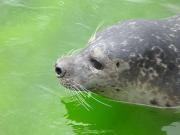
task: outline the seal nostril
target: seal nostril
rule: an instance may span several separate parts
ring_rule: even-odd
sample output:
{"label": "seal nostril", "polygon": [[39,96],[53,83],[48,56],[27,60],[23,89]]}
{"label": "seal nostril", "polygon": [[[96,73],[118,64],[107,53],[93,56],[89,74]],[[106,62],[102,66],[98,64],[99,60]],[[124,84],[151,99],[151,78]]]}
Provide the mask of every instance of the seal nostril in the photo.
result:
{"label": "seal nostril", "polygon": [[55,72],[59,75],[63,74],[62,73],[62,69],[60,67],[56,67],[55,70]]}

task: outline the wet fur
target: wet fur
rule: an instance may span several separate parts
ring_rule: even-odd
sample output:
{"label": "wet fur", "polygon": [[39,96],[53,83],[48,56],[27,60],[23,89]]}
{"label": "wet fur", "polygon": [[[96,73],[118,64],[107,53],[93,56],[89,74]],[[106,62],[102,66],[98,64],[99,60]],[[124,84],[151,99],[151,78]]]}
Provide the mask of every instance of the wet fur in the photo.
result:
{"label": "wet fur", "polygon": [[[180,105],[180,29],[180,16],[175,16],[170,18],[155,20],[145,20],[141,19],[137,20],[130,20],[118,23],[107,28],[99,32],[94,32],[96,33],[88,43],[90,45],[83,49],[79,52],[72,55],[63,57],[57,61],[57,65],[62,66],[66,71],[66,75],[62,78],[60,78],[60,83],[65,86],[71,89],[85,90],[86,89],[113,99],[129,102],[149,105],[167,107],[176,106]],[[103,70],[98,70],[94,68],[90,62],[90,58],[96,59],[103,64],[104,68]],[[73,82],[77,82],[81,87],[74,87]]]}

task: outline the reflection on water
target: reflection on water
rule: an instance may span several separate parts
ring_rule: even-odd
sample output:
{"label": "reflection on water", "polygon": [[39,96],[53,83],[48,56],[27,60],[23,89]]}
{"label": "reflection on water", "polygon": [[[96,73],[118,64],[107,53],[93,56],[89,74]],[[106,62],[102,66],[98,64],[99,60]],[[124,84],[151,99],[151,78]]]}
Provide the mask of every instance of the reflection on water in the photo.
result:
{"label": "reflection on water", "polygon": [[162,130],[163,132],[164,130],[167,134],[168,135],[179,135],[180,133],[180,121],[178,122],[174,122],[168,125],[163,127]]}
{"label": "reflection on water", "polygon": [[111,104],[111,107],[108,107],[95,101],[90,97],[86,99],[87,103],[93,108],[89,111],[87,110],[81,105],[79,105],[79,102],[75,100],[72,100],[72,96],[68,98],[65,98],[61,101],[65,104],[67,111],[66,117],[69,121],[68,120],[68,124],[72,126],[75,132],[82,135],[86,135],[87,133],[92,134],[98,134],[117,135],[115,134],[122,135],[153,135],[151,134],[158,135],[165,135],[167,132],[167,135],[177,135],[177,133],[180,133],[180,123],[175,121],[180,121],[180,114],[176,112],[179,109],[165,109],[153,108],[140,105],[134,105],[112,101],[108,100],[104,98],[101,98],[101,101],[107,104]]}

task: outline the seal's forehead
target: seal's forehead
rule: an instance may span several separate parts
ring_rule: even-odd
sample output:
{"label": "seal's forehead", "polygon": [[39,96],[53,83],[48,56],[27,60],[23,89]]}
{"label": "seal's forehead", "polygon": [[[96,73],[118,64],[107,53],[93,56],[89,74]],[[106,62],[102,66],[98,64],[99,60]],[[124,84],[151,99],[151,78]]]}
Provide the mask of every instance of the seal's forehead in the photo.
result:
{"label": "seal's forehead", "polygon": [[99,49],[98,48],[102,50],[103,51],[107,43],[105,39],[102,37],[97,36],[94,40],[88,43],[89,44],[88,49],[89,47],[90,51],[95,49]]}

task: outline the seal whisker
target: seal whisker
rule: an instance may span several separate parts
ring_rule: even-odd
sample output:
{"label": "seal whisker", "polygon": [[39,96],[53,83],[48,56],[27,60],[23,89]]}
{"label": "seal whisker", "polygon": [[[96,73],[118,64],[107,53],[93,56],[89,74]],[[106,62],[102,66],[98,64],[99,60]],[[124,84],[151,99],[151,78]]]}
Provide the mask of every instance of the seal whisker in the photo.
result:
{"label": "seal whisker", "polygon": [[65,57],[65,54],[62,54],[59,59],[63,59],[61,58]]}
{"label": "seal whisker", "polygon": [[79,103],[80,105],[81,103],[81,102],[79,98],[78,99],[77,94],[74,89],[74,88],[71,87],[69,88],[73,90],[69,90],[72,94],[73,92],[73,98],[77,100]]}
{"label": "seal whisker", "polygon": [[[63,85],[67,86],[68,85],[70,89],[71,89],[73,90],[66,89],[70,94],[71,96],[72,94],[73,99],[75,99],[80,103],[79,99],[76,97],[76,94],[74,90],[72,89],[74,89],[71,85],[67,84],[69,83],[65,84],[62,82],[62,86]],[[70,79],[66,79],[69,81],[70,81]]]}
{"label": "seal whisker", "polygon": [[[98,102],[106,106],[111,107],[112,107],[112,106],[101,101],[94,97],[92,96],[94,95],[91,95],[92,99],[93,99]],[[89,92],[84,86],[80,85],[79,85],[84,91],[84,92],[88,93]]]}
{"label": "seal whisker", "polygon": [[74,90],[70,92],[74,93],[73,94],[72,98],[80,104],[78,105],[82,105],[82,104],[78,97],[77,96],[77,95]]}
{"label": "seal whisker", "polygon": [[[84,104],[85,105],[90,108],[92,108],[85,100],[81,94],[81,93],[80,89],[79,91],[75,90],[75,92],[79,95],[77,95],[79,98]],[[79,88],[74,85],[74,86],[77,90]],[[74,81],[74,83],[75,83],[75,82]]]}
{"label": "seal whisker", "polygon": [[71,55],[71,53],[76,49],[72,49],[66,53],[65,56],[65,57]]}
{"label": "seal whisker", "polygon": [[91,105],[83,98],[86,98],[87,97],[86,94],[82,93],[85,91],[78,91],[78,92],[82,97],[87,105],[92,109],[93,109]]}
{"label": "seal whisker", "polygon": [[81,106],[81,101],[80,100],[77,96],[77,94],[73,89],[72,93],[74,94],[73,97],[76,98],[76,99],[79,103]]}
{"label": "seal whisker", "polygon": [[82,48],[77,48],[79,49],[72,49],[66,53],[60,56],[60,60],[61,59],[68,56],[72,56],[76,54],[82,50]]}
{"label": "seal whisker", "polygon": [[91,105],[88,103],[87,102],[84,98],[85,95],[83,95],[82,91],[78,91],[78,92],[82,98],[85,104],[91,109],[93,109]]}
{"label": "seal whisker", "polygon": [[55,96],[60,97],[61,97],[59,93],[57,93],[51,89],[42,85],[37,85],[38,89],[39,87],[40,89],[45,91]]}
{"label": "seal whisker", "polygon": [[94,32],[91,36],[88,42],[89,43],[93,42],[95,40],[97,32],[104,23],[105,22],[102,22],[98,24]]}
{"label": "seal whisker", "polygon": [[82,97],[81,98],[76,90],[74,91],[76,94],[77,99],[78,98],[81,103],[82,106],[88,111],[90,111],[88,107],[83,100]]}
{"label": "seal whisker", "polygon": [[102,104],[103,105],[104,105],[108,107],[113,107],[110,105],[105,103],[94,97],[92,96],[94,95],[91,95],[92,99],[93,99],[98,102]]}
{"label": "seal whisker", "polygon": [[[75,83],[79,86],[81,90],[84,90],[80,93],[82,93],[84,97],[89,97],[90,92],[86,89],[80,84],[75,81],[73,82]],[[84,93],[85,93],[85,94],[84,95]]]}
{"label": "seal whisker", "polygon": [[71,52],[70,56],[72,56],[76,54],[82,50],[82,48],[78,48],[80,49],[76,49]]}
{"label": "seal whisker", "polygon": [[[79,103],[85,107],[87,110],[87,104],[85,104],[84,100],[79,94],[77,91],[78,90],[78,86],[77,88],[74,84],[72,88],[71,86],[72,92],[76,93],[75,94],[75,97],[78,99]],[[75,87],[75,88],[74,89],[74,87]],[[89,110],[89,109],[88,108],[88,110]]]}
{"label": "seal whisker", "polygon": [[66,93],[67,92],[72,96],[76,95],[73,93],[74,92],[68,89],[66,89]]}
{"label": "seal whisker", "polygon": [[65,57],[72,55],[70,54],[75,50],[73,49],[72,49],[67,52],[61,55],[59,59],[61,59]]}
{"label": "seal whisker", "polygon": [[84,98],[88,97],[86,96],[87,95],[82,92],[84,92],[88,93],[85,91],[81,91],[81,88],[83,90],[81,85],[75,81],[72,81],[78,86],[74,86],[77,88],[79,85],[80,89],[78,88],[79,91],[78,92],[81,96],[83,98],[83,100],[88,107],[92,109],[91,105],[87,103],[85,99]]}

